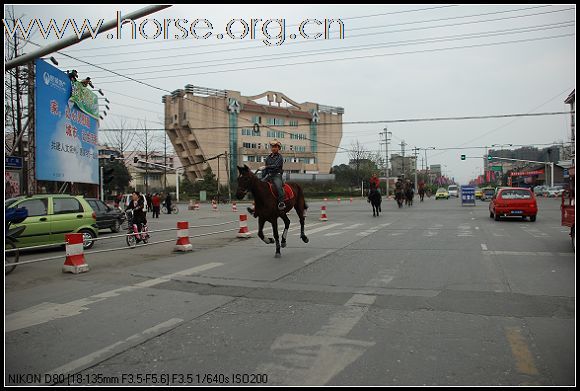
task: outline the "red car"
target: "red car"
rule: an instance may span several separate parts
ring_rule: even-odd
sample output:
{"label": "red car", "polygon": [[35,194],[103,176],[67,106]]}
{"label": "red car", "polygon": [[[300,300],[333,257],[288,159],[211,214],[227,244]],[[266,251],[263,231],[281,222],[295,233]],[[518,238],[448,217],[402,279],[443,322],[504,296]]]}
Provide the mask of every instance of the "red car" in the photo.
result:
{"label": "red car", "polygon": [[490,218],[494,218],[498,222],[501,216],[516,216],[525,218],[529,217],[532,222],[536,220],[536,216],[538,211],[537,202],[535,196],[531,190],[526,188],[521,188],[508,187],[498,189],[496,193],[491,200],[489,206]]}

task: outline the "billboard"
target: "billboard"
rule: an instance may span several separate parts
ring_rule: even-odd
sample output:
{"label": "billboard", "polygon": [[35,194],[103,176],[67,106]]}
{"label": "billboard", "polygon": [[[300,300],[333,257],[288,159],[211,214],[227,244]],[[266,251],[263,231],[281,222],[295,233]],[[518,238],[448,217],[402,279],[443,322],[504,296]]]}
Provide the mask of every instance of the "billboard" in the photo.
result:
{"label": "billboard", "polygon": [[[98,107],[96,111],[86,109],[93,108],[97,99],[96,95],[86,88],[82,93],[75,95],[75,99],[71,100],[72,86],[68,76],[57,68],[37,58],[35,62],[36,67],[35,80],[35,115],[36,137],[36,180],[42,180],[99,184],[98,146]],[[80,107],[73,101],[78,101],[78,95],[86,97],[87,104]]]}
{"label": "billboard", "polygon": [[7,199],[21,195],[21,190],[20,171],[15,171],[5,170],[5,199]]}

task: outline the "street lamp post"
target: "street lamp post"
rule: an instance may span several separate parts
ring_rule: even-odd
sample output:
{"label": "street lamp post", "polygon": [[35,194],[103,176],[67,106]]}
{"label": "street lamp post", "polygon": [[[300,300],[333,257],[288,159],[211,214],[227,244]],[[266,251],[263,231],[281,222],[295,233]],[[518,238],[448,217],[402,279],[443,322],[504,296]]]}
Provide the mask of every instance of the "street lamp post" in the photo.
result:
{"label": "street lamp post", "polygon": [[386,127],[385,126],[384,131],[385,132],[378,133],[381,135],[385,134],[385,140],[384,145],[385,143],[386,164],[385,172],[386,182],[386,195],[388,198],[389,194],[389,168],[388,147],[389,140],[388,136],[393,134],[391,133],[393,132],[388,132]]}

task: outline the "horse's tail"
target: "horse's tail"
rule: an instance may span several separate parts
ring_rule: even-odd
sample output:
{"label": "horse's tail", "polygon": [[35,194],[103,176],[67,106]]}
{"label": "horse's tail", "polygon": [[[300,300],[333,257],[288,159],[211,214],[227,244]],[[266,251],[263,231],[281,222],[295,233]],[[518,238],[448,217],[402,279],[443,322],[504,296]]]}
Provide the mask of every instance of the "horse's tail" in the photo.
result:
{"label": "horse's tail", "polygon": [[309,206],[308,205],[304,196],[304,194],[303,190],[300,185],[296,185],[298,189],[298,201],[302,200],[304,204],[303,205],[304,210],[307,210]]}

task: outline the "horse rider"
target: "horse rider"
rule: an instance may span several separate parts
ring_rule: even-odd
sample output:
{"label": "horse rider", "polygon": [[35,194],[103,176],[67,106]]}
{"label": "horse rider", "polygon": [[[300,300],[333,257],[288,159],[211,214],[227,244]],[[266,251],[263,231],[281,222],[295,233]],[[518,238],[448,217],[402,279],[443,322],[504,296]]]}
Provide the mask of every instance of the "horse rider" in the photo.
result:
{"label": "horse rider", "polygon": [[[283,187],[282,172],[283,174],[283,163],[284,161],[282,156],[279,152],[281,147],[281,142],[276,139],[270,142],[272,153],[266,158],[265,165],[259,168],[262,170],[262,181],[269,181],[273,183],[278,193],[278,209],[283,212],[286,207],[284,201],[285,195]],[[248,211],[256,217],[255,211],[248,207]]]}
{"label": "horse rider", "polygon": [[380,189],[379,185],[380,183],[379,178],[378,178],[376,173],[373,173],[373,174],[369,181],[369,187],[368,198],[370,202],[370,196],[372,191],[375,190],[379,192],[380,195]]}

